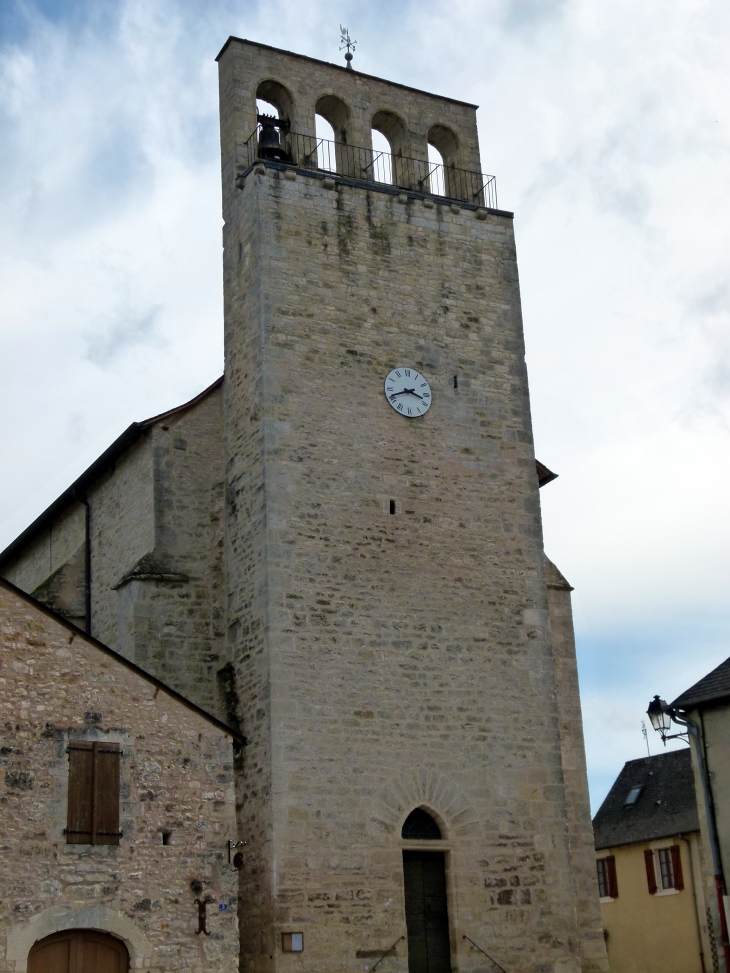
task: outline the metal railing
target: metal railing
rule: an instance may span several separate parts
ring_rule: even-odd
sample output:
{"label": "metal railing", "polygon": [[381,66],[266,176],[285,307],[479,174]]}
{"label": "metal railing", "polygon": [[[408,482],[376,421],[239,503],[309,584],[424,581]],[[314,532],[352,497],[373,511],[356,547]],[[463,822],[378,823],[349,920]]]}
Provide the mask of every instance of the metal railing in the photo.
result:
{"label": "metal railing", "polygon": [[260,124],[245,144],[245,163],[246,169],[258,159],[278,161],[298,167],[328,172],[360,181],[389,185],[397,188],[494,209],[498,209],[495,177],[472,171],[389,153],[281,130],[276,145],[269,139],[259,139],[262,127]]}
{"label": "metal railing", "polygon": [[468,936],[464,934],[463,939],[469,942],[472,947],[476,949],[489,959],[492,964],[502,973],[506,973],[503,967],[480,946]]}

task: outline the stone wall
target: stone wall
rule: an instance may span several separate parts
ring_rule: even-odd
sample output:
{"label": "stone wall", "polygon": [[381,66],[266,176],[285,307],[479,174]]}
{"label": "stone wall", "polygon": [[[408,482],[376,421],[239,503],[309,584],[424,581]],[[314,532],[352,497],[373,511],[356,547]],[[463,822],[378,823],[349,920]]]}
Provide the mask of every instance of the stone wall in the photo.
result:
{"label": "stone wall", "polygon": [[[235,721],[235,692],[231,692],[225,647],[225,585],[223,579],[223,468],[222,392],[217,386],[193,403],[148,423],[136,441],[84,491],[90,509],[91,559],[91,630],[94,635],[213,714]],[[73,502],[2,566],[2,575],[80,627],[86,628],[86,525],[84,504]]]}
{"label": "stone wall", "polygon": [[[243,827],[249,840],[241,894],[252,904],[244,919],[245,970],[289,969],[279,932],[305,930],[302,970],[365,969],[404,932],[401,822],[420,803],[430,809],[441,825],[448,854],[452,955],[460,970],[483,968],[484,958],[462,938],[468,934],[510,971],[578,969],[598,921],[583,912],[577,922],[516,266],[511,219],[260,165],[237,191],[225,180],[231,69],[223,65],[229,654],[236,668],[246,734]],[[412,365],[429,378],[434,405],[422,420],[402,419],[387,405],[382,380],[393,366]],[[402,944],[386,962],[394,971],[408,968]]]}
{"label": "stone wall", "polygon": [[[3,890],[0,911],[0,971],[7,973],[24,970],[32,942],[61,929],[88,926],[108,931],[125,940],[136,970],[235,971],[238,967],[236,871],[228,865],[227,840],[236,836],[232,740],[209,720],[86,639],[82,633],[54,618],[0,581],[0,628],[2,640],[0,691],[1,735],[0,815],[2,819]],[[67,845],[65,838],[69,740],[110,740],[121,744],[121,838],[119,846]],[[210,937],[197,936],[197,893],[213,901],[208,908]],[[195,893],[190,884],[200,880],[204,891]],[[162,845],[162,831],[170,832],[169,844]]]}
{"label": "stone wall", "polygon": [[569,838],[576,911],[579,925],[583,932],[580,942],[582,970],[605,970],[606,949],[601,927],[595,860],[593,829],[591,824],[586,762],[571,602],[572,588],[552,562],[546,560],[546,575],[552,647],[554,660],[563,772],[566,792]]}

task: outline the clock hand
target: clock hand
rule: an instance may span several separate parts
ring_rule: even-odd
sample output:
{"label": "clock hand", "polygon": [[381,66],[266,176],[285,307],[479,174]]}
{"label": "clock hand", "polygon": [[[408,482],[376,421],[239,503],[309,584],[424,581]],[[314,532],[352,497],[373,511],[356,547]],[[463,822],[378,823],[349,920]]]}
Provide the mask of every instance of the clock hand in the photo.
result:
{"label": "clock hand", "polygon": [[407,394],[405,393],[411,394],[419,398],[420,399],[422,399],[422,396],[415,392],[415,389],[403,389],[401,394]]}

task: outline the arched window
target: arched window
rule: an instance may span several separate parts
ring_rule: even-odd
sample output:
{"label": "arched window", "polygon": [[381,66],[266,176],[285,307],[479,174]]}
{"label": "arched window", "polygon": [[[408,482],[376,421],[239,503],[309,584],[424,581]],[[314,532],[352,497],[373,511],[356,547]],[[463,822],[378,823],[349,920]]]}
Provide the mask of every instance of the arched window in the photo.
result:
{"label": "arched window", "polygon": [[430,177],[431,193],[457,199],[465,198],[465,185],[462,184],[463,178],[457,170],[460,164],[459,140],[454,132],[449,128],[443,125],[434,125],[429,130],[427,136],[429,155],[429,161],[432,167],[438,160],[442,164]]}
{"label": "arched window", "polygon": [[373,155],[372,172],[374,181],[390,184],[393,184],[391,160],[392,149],[390,144],[385,136],[374,128],[371,132]]}
{"label": "arched window", "polygon": [[405,164],[400,161],[407,153],[407,129],[401,118],[393,112],[382,110],[375,113],[371,122],[371,134],[373,151],[372,178],[376,181],[401,186],[408,188]]}
{"label": "arched window", "polygon": [[445,196],[444,163],[443,157],[436,147],[429,143],[428,148],[429,176],[429,189],[432,194],[441,196]]}
{"label": "arched window", "polygon": [[[261,158],[269,158],[290,161],[287,136],[293,111],[293,102],[289,91],[276,80],[263,80],[257,87],[256,96],[257,116],[262,125],[258,135],[258,153]],[[278,121],[274,123],[266,120],[272,117]]]}
{"label": "arched window", "polygon": [[335,134],[331,124],[321,114],[315,114],[315,129],[317,141],[317,160],[318,168],[329,171],[337,171],[335,148]]}
{"label": "arched window", "polygon": [[422,808],[416,808],[409,815],[404,823],[401,835],[403,839],[416,840],[440,840],[442,836],[441,831],[436,821]]}

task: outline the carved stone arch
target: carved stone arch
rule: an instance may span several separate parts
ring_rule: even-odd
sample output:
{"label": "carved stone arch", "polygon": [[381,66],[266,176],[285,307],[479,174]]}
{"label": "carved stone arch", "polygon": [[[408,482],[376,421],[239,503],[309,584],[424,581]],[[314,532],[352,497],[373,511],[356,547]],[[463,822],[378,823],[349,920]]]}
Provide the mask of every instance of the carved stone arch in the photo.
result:
{"label": "carved stone arch", "polygon": [[481,829],[476,812],[468,797],[450,776],[423,766],[392,777],[375,796],[372,803],[371,819],[371,829],[374,834],[400,838],[401,830],[407,816],[417,807],[421,807],[434,817],[445,838],[480,837]]}
{"label": "carved stone arch", "polygon": [[331,92],[320,96],[315,103],[315,114],[321,115],[332,127],[336,141],[346,144],[351,144],[352,111],[343,99]]}
{"label": "carved stone arch", "polygon": [[294,101],[289,89],[277,80],[269,78],[259,81],[256,90],[256,97],[272,104],[278,110],[280,121],[287,121],[291,126],[294,116]]}
{"label": "carved stone arch", "polygon": [[446,166],[460,166],[460,143],[458,137],[454,131],[445,125],[439,124],[435,124],[429,130],[427,136],[427,142],[436,148],[441,155]]}
{"label": "carved stone arch", "polygon": [[29,952],[35,943],[55,933],[73,929],[87,929],[108,933],[124,942],[129,954],[130,970],[145,969],[151,966],[154,950],[138,923],[124,915],[102,906],[78,910],[65,906],[53,906],[39,913],[26,922],[16,924],[8,930],[6,954],[9,963],[14,964],[15,973],[26,973]]}
{"label": "carved stone arch", "polygon": [[397,113],[389,110],[379,110],[371,118],[371,128],[381,133],[387,140],[390,145],[392,154],[406,156],[410,155],[409,147],[408,130],[406,123]]}

